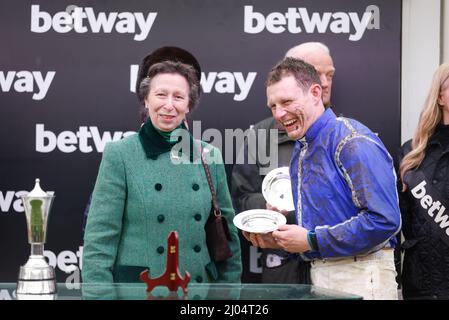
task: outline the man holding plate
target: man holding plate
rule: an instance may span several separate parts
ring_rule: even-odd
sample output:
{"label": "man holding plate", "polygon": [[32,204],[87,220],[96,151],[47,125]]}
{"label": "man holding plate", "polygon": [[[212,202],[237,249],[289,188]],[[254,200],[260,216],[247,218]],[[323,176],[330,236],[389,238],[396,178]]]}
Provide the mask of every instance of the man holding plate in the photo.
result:
{"label": "man holding plate", "polygon": [[244,236],[256,247],[281,249],[298,254],[305,260],[311,261],[311,279],[313,285],[359,295],[367,299],[397,299],[396,272],[394,262],[394,249],[397,243],[396,237],[401,225],[393,161],[381,140],[368,128],[355,120],[337,117],[330,108],[325,109],[322,99],[323,91],[319,75],[313,66],[301,60],[287,57],[270,70],[267,81],[267,103],[275,119],[285,127],[289,138],[296,140],[290,167],[290,172],[297,223],[279,226],[278,230],[266,233],[252,233],[244,232]]}
{"label": "man holding plate", "polygon": [[[288,168],[295,143],[287,134],[284,127],[271,116],[255,124],[253,128],[254,132],[265,131],[266,141],[260,145],[267,146],[265,150],[258,149],[263,154],[268,154],[276,152],[277,162],[280,168],[272,170],[265,177],[260,170],[263,165],[256,151],[248,146],[249,142],[246,140],[239,154],[243,154],[246,160],[245,164],[234,165],[232,173],[232,186],[231,191],[234,201],[234,205],[237,213],[254,209],[270,208],[270,204],[276,206],[287,217],[287,223],[295,223],[295,214],[291,190]],[[310,265],[308,261],[304,261],[297,255],[291,254],[283,250],[266,248],[262,250],[261,261],[262,270],[261,283],[310,283]],[[323,91],[322,97],[324,106],[334,108],[331,104],[331,96],[332,82],[335,71],[333,60],[329,49],[325,44],[318,42],[305,42],[291,48],[286,52],[285,57],[291,57],[303,60],[313,65],[319,74]],[[273,189],[279,189],[279,184],[288,184],[288,189],[281,186],[282,191],[290,193],[279,203],[278,199],[273,199]],[[270,177],[270,173],[274,175],[278,172],[285,173],[285,179],[277,180],[277,188],[273,187],[272,180],[278,177]],[[271,137],[268,132],[275,128],[278,132],[275,141],[270,141]],[[268,182],[266,186],[262,186],[263,182]],[[275,151],[269,148],[275,146]],[[249,163],[251,158],[254,164]]]}

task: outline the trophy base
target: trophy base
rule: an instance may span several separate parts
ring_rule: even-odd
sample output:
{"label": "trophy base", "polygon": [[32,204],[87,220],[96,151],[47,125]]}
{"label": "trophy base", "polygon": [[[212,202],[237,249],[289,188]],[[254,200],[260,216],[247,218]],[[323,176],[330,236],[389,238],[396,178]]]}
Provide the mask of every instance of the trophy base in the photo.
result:
{"label": "trophy base", "polygon": [[17,297],[25,299],[51,299],[56,293],[56,284],[55,271],[46,261],[43,255],[31,255],[29,259],[25,265],[20,267],[19,278],[17,286]]}
{"label": "trophy base", "polygon": [[57,298],[57,294],[18,294],[17,292],[16,296],[17,300],[56,300]]}

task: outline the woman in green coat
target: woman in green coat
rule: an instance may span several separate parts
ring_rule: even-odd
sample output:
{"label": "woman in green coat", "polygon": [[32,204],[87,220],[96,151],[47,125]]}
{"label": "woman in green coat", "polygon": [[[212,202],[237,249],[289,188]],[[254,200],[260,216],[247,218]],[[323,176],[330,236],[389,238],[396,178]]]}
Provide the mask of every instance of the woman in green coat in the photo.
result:
{"label": "woman in green coat", "polygon": [[[171,231],[177,231],[179,238],[179,268],[182,275],[188,270],[194,283],[227,282],[233,283],[240,282],[242,268],[240,246],[237,230],[232,223],[234,212],[227,184],[225,170],[219,150],[212,146],[194,139],[184,126],[185,115],[197,104],[199,97],[199,64],[195,61],[189,64],[171,61],[161,61],[150,66],[147,74],[140,83],[138,95],[144,100],[148,118],[137,134],[106,144],[93,194],[85,231],[82,274],[83,282],[90,283],[134,282],[139,280],[139,273],[149,267],[151,278],[159,277],[166,269],[167,237]],[[208,163],[219,206],[228,223],[231,236],[229,244],[234,256],[222,262],[212,262],[208,252],[204,227],[211,210],[211,193],[200,157],[200,142]],[[179,150],[177,142],[185,144],[187,135],[190,147]],[[174,137],[179,132],[185,133],[180,136]]]}

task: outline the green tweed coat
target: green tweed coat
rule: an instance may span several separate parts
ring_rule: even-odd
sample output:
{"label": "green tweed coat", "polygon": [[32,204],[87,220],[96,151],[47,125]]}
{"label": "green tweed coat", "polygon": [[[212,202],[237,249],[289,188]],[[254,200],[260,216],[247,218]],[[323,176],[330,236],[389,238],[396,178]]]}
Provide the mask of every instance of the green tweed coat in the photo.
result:
{"label": "green tweed coat", "polygon": [[170,232],[176,230],[179,237],[179,258],[181,275],[188,271],[193,282],[240,282],[242,268],[240,246],[237,230],[232,222],[234,212],[227,184],[226,175],[220,151],[212,146],[204,143],[205,148],[209,150],[210,168],[212,178],[217,194],[219,206],[227,220],[231,234],[230,246],[233,252],[233,257],[221,263],[211,263],[206,244],[204,226],[211,209],[211,196],[205,173],[201,162],[175,165],[171,162],[172,157],[185,156],[172,151],[161,154],[155,160],[148,157],[139,139],[139,135],[135,134],[116,142],[108,143],[105,147],[93,195],[85,232],[82,274],[83,281],[93,283],[116,282],[136,282],[140,272],[149,267],[151,278],[159,277],[166,268],[167,238]]}

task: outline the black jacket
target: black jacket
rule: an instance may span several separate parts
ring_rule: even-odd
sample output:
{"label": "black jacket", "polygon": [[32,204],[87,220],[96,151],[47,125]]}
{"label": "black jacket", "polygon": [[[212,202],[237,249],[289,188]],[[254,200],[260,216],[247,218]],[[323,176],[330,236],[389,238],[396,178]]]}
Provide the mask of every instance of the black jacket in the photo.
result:
{"label": "black jacket", "polygon": [[[266,202],[262,194],[261,186],[265,175],[260,172],[260,169],[264,167],[269,168],[271,163],[263,163],[257,154],[251,153],[248,147],[248,140],[246,139],[239,154],[244,153],[244,163],[235,165],[232,172],[232,183],[231,192],[233,197],[234,205],[237,213],[247,210],[254,209],[265,209]],[[278,155],[277,159],[278,163],[276,167],[289,166],[293,149],[296,141],[290,140],[285,131],[278,130],[277,138]],[[267,131],[266,137],[269,138],[269,129],[278,129],[274,118],[268,118],[256,124],[253,128],[256,133],[260,130]],[[264,144],[257,142],[253,143],[260,149],[253,151],[258,151],[261,156],[265,156],[270,154],[270,142],[267,138]],[[294,223],[294,214],[289,219],[289,223]]]}
{"label": "black jacket", "polygon": [[[403,295],[405,299],[449,299],[449,246],[441,239],[437,230],[423,213],[419,213],[420,201],[413,197],[410,188],[405,192],[401,192],[401,182],[399,188],[399,195],[402,218],[402,229],[405,240],[400,248],[405,252],[402,275]],[[426,149],[426,155],[421,165],[415,170],[410,171],[410,175],[416,175],[419,170],[426,176],[426,182],[437,190],[442,201],[449,203],[449,126],[439,125],[430,140]],[[411,141],[407,141],[401,148],[399,156],[399,162],[411,149]],[[449,206],[444,214],[449,215]]]}
{"label": "black jacket", "polygon": [[[269,171],[277,167],[289,166],[290,161],[295,142],[288,137],[287,133],[279,128],[274,119],[270,117],[254,125],[253,129],[256,133],[260,131],[266,133],[266,137],[256,135],[257,141],[253,142],[253,146],[258,146],[257,150],[247,147],[250,142],[247,138],[238,154],[244,156],[244,163],[234,165],[232,173],[232,179],[231,192],[233,199],[236,213],[252,209],[265,209],[266,203],[262,193],[262,183],[267,172],[261,172],[262,167]],[[299,270],[294,265],[269,269],[265,267],[267,254],[273,253],[285,257],[289,254],[283,250],[267,249],[262,249],[262,255],[260,260],[262,268],[262,278],[255,280],[265,283],[308,283],[304,276],[300,276]],[[272,152],[277,156],[277,165],[273,163],[266,163],[268,159],[262,159]],[[294,224],[296,220],[294,210],[287,215],[287,223]],[[270,141],[269,129],[278,129],[278,135],[271,138],[276,138],[276,141]],[[246,265],[247,261],[243,261],[244,276],[245,278]],[[277,150],[270,150],[270,145],[277,147]],[[305,267],[300,269],[305,272],[309,269]],[[241,249],[245,252],[245,246]],[[264,140],[259,143],[258,139]],[[250,245],[245,241],[241,242]]]}

